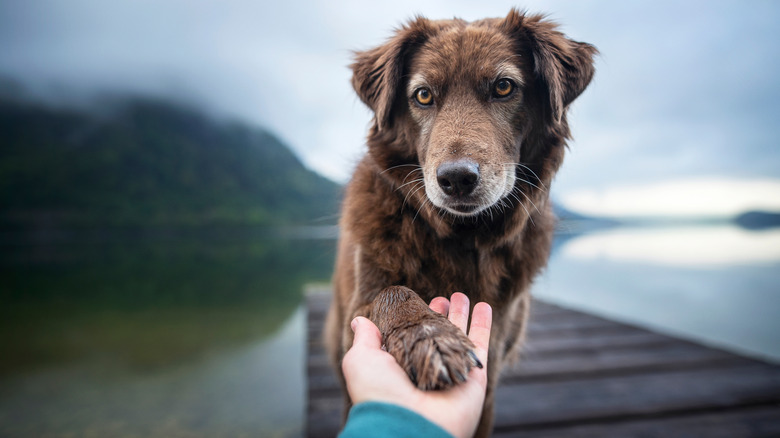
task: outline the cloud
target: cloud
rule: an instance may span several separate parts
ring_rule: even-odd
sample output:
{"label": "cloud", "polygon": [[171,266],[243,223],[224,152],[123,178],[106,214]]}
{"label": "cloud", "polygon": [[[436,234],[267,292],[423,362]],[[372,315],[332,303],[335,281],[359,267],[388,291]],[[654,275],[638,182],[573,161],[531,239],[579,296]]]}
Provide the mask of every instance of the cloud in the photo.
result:
{"label": "cloud", "polygon": [[780,179],[760,179],[752,180],[717,178],[698,178],[693,179],[665,181],[654,184],[644,184],[613,186],[598,190],[590,189],[574,190],[563,195],[560,200],[565,207],[584,214],[619,218],[674,217],[732,217],[746,211],[761,211],[780,212]]}
{"label": "cloud", "polygon": [[583,23],[583,33],[600,48],[602,55],[593,84],[573,106],[572,120],[574,137],[569,154],[554,188],[562,193],[585,187],[597,188],[630,183],[646,183],[697,176],[720,175],[743,177],[780,177],[780,148],[775,147],[780,131],[780,125],[772,121],[780,118],[780,46],[768,42],[780,39],[780,30],[772,23],[780,16],[778,4],[760,3],[748,8],[730,2],[669,4],[662,3],[615,3],[603,21],[591,15]]}
{"label": "cloud", "polygon": [[[370,116],[349,86],[351,51],[370,48],[384,41],[399,24],[419,13],[433,18],[503,16],[516,2],[428,1],[399,0],[385,3],[359,2],[355,0],[269,3],[250,0],[196,1],[187,0],[98,2],[90,0],[43,0],[32,2],[3,2],[0,7],[0,74],[20,79],[50,97],[110,90],[158,94],[194,101],[212,111],[268,127],[292,146],[306,165],[334,179],[345,182],[362,147]],[[585,187],[593,188],[690,176],[727,174],[745,177],[780,177],[780,148],[774,147],[780,132],[778,104],[780,97],[780,26],[780,4],[769,2],[745,4],[734,1],[702,2],[594,2],[532,1],[525,4],[531,12],[547,11],[572,38],[593,43],[602,51],[593,85],[573,104],[570,117],[575,139],[553,190],[562,193]]]}
{"label": "cloud", "polygon": [[657,229],[649,228],[619,229],[586,235],[573,240],[565,245],[562,251],[568,257],[584,260],[608,260],[620,262],[691,268],[721,268],[727,266],[742,266],[771,265],[780,262],[780,231],[776,230],[753,232],[740,229],[736,227],[726,225],[707,227],[701,226]]}

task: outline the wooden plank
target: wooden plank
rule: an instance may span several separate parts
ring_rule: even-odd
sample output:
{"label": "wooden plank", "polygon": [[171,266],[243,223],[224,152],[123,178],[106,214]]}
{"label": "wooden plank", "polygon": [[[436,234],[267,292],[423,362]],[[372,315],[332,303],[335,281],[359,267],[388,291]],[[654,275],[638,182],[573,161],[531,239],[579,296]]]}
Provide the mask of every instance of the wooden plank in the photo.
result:
{"label": "wooden plank", "polygon": [[[531,428],[537,429],[565,424],[591,423],[595,421],[612,422],[622,418],[642,418],[648,416],[670,415],[675,413],[717,411],[745,406],[780,404],[780,376],[775,368],[759,365],[751,365],[724,369],[703,371],[694,370],[560,382],[509,384],[502,384],[496,392],[496,430],[506,432]],[[330,384],[325,387],[332,390],[319,392],[316,406],[310,409],[329,409],[332,415],[342,402],[340,392]]]}
{"label": "wooden plank", "polygon": [[[505,371],[496,395],[496,436],[506,437],[659,436],[771,436],[780,434],[780,367],[764,363],[617,322],[535,301],[528,333],[528,339],[519,364]],[[330,298],[327,294],[307,295],[308,314],[307,365],[308,384],[307,437],[335,436],[340,426],[342,401],[338,383],[321,343],[321,329]]]}
{"label": "wooden plank", "polygon": [[565,318],[556,318],[548,320],[533,320],[529,321],[528,328],[529,333],[555,332],[558,331],[563,332],[575,330],[598,328],[615,328],[620,326],[613,322],[589,316],[591,315],[573,314]]}
{"label": "wooden plank", "polygon": [[321,368],[315,371],[309,371],[308,375],[309,383],[308,389],[310,393],[333,393],[340,394],[340,388],[337,376],[335,374],[332,370],[326,370]]}
{"label": "wooden plank", "polygon": [[307,427],[306,436],[311,438],[320,437],[324,437],[331,438],[336,436],[341,427],[343,402],[340,398],[328,397],[330,398],[319,398],[309,402],[307,409]]}
{"label": "wooden plank", "polygon": [[574,336],[585,337],[589,337],[596,336],[632,333],[640,334],[645,330],[636,327],[615,325],[611,324],[593,324],[585,327],[579,326],[573,326],[569,328],[560,327],[555,329],[547,328],[530,328],[527,332],[527,339],[542,340],[553,338],[576,337]]}
{"label": "wooden plank", "polygon": [[540,301],[536,300],[532,300],[531,311],[533,315],[543,315],[547,316],[566,312],[570,312],[570,310],[564,308],[553,304]]}
{"label": "wooden plank", "polygon": [[[696,368],[701,369],[751,363],[752,361],[717,350],[679,342],[662,344],[661,348],[612,349],[590,350],[586,352],[576,351],[572,354],[542,355],[527,355],[517,364],[505,370],[502,376],[502,382],[506,383],[527,380],[560,380],[599,375],[604,376],[633,374]],[[310,378],[310,387],[321,391],[329,384],[336,384],[327,354],[321,353],[309,355],[307,367]]]}
{"label": "wooden plank", "polygon": [[738,364],[750,363],[750,361],[724,352],[703,347],[688,345],[684,343],[670,343],[655,348],[613,349],[596,349],[585,351],[575,351],[570,354],[546,355],[538,355],[528,354],[517,364],[505,370],[502,379],[505,383],[523,380],[558,380],[595,375],[618,375],[656,372],[670,370],[719,367]]}
{"label": "wooden plank", "polygon": [[549,425],[563,422],[590,421],[596,418],[609,418],[655,414],[691,410],[718,409],[762,403],[780,403],[780,375],[776,367],[760,364],[749,365],[707,370],[691,370],[556,382],[529,382],[503,385],[498,388],[496,394],[496,427],[521,429],[529,425]]}
{"label": "wooden plank", "polygon": [[536,428],[528,428],[521,430],[496,430],[493,436],[499,438],[581,438],[587,437],[616,438],[630,437],[661,438],[685,438],[692,437],[725,438],[762,437],[780,436],[780,406],[761,406],[741,409],[652,418],[635,418],[618,421],[600,422],[588,424],[580,424],[540,429]]}
{"label": "wooden plank", "polygon": [[307,291],[306,297],[307,315],[307,388],[306,425],[305,436],[309,438],[331,438],[336,436],[341,427],[343,403],[337,378],[334,371],[331,367],[322,344],[322,331],[331,297],[329,290],[317,289]]}
{"label": "wooden plank", "polygon": [[593,335],[586,335],[576,332],[569,336],[541,337],[529,337],[523,348],[523,356],[527,355],[558,354],[571,354],[571,352],[610,349],[639,348],[653,348],[680,341],[659,334],[643,331],[611,331],[605,333]]}

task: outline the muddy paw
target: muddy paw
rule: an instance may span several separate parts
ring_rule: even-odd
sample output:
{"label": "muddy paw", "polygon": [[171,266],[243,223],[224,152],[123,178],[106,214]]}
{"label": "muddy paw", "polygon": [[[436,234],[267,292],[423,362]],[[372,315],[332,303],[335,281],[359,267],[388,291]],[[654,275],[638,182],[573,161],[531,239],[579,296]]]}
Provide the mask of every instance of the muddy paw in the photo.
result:
{"label": "muddy paw", "polygon": [[386,350],[394,356],[418,388],[425,390],[445,389],[465,381],[472,367],[483,368],[481,363],[474,352],[475,347],[465,334],[446,318],[432,311],[429,316],[414,324],[393,328],[383,335]]}

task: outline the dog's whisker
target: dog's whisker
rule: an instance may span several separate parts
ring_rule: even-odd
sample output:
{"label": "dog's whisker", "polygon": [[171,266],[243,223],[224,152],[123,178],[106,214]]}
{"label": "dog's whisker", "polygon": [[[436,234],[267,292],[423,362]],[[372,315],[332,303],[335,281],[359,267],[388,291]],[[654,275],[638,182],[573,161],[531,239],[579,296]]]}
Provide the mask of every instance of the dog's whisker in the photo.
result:
{"label": "dog's whisker", "polygon": [[424,188],[424,181],[418,181],[418,185],[413,187],[407,194],[404,199],[402,206],[402,207],[406,205],[411,197],[412,197],[422,188]]}
{"label": "dog's whisker", "polygon": [[420,182],[423,182],[424,184],[424,178],[421,177],[404,183],[397,188],[395,189],[398,190],[408,185]]}
{"label": "dog's whisker", "polygon": [[528,210],[522,202],[521,201],[520,205],[526,213],[532,225],[535,226],[532,216]]}
{"label": "dog's whisker", "polygon": [[[532,225],[535,226],[532,216],[530,212],[526,207],[524,203],[514,195],[514,191],[513,190],[513,194],[518,201],[519,205],[524,209],[530,220]],[[522,191],[519,191],[521,195],[523,195],[539,214],[542,214],[539,210],[528,195]]]}
{"label": "dog's whisker", "polygon": [[537,213],[541,214],[541,212],[533,201],[530,196],[522,191],[519,192],[526,197],[528,201],[534,208],[537,212]]}
{"label": "dog's whisker", "polygon": [[416,172],[416,170],[413,170],[408,173],[407,174],[401,182],[402,187],[403,185],[410,176]]}
{"label": "dog's whisker", "polygon": [[[405,196],[403,201],[403,205],[405,205],[416,190],[419,189],[419,184],[423,184],[425,183],[418,180],[414,181],[410,182],[410,184],[414,184],[416,185],[412,186],[410,190],[408,190]],[[396,190],[400,190],[401,187],[400,187]]]}
{"label": "dog's whisker", "polygon": [[541,191],[546,191],[546,188],[543,188],[538,186],[531,181],[523,178],[517,177],[516,178],[516,179],[522,182],[526,183],[535,188]]}
{"label": "dog's whisker", "polygon": [[[407,182],[406,181],[412,174],[418,171],[422,173],[422,169],[421,166],[416,166],[417,168],[409,172],[404,179],[399,187],[396,188],[396,190],[401,190],[406,186],[412,184],[420,184],[424,185],[424,177],[417,178]],[[411,195],[419,189],[419,186],[413,185],[411,190],[405,196],[401,206],[402,210],[407,204]],[[408,166],[407,164],[402,166]]]}
{"label": "dog's whisker", "polygon": [[522,201],[513,191],[512,193],[511,191],[509,195],[517,201],[517,203],[522,203]]}
{"label": "dog's whisker", "polygon": [[421,212],[424,207],[430,202],[426,197],[424,201],[421,205],[417,210],[417,212],[413,218],[412,223],[414,223],[417,217]]}
{"label": "dog's whisker", "polygon": [[[427,197],[423,197],[423,201],[417,209],[417,211],[413,219],[412,223],[414,223],[421,210],[423,209],[428,202],[430,202]],[[425,187],[424,182],[419,184],[413,191],[410,191],[410,195],[413,196],[418,192]]]}
{"label": "dog's whisker", "polygon": [[548,187],[542,182],[541,178],[537,175],[535,171],[528,166],[524,164],[520,163],[511,163],[514,165],[520,168],[520,169],[524,174],[526,169],[527,170],[531,173],[542,186],[544,190],[548,190]]}
{"label": "dog's whisker", "polygon": [[404,181],[410,176],[416,172],[420,172],[421,173],[423,172],[422,167],[418,166],[414,169],[413,169],[407,173],[408,174],[404,177]]}
{"label": "dog's whisker", "polygon": [[495,210],[497,214],[499,214],[503,213],[504,209],[504,200],[500,200],[494,204],[490,207],[490,211]]}
{"label": "dog's whisker", "polygon": [[392,170],[403,167],[416,167],[421,168],[421,166],[417,164],[413,164],[409,163],[411,164],[402,164],[390,167],[380,172],[380,175]]}
{"label": "dog's whisker", "polygon": [[526,173],[526,171],[530,172],[537,180],[541,182],[541,178],[538,175],[532,168],[525,164],[518,162],[508,162],[502,164],[506,166],[511,166],[518,167],[518,168],[521,172]]}
{"label": "dog's whisker", "polygon": [[[534,203],[531,197],[525,192],[521,189],[517,188],[510,193],[515,194],[515,192],[519,192],[523,197],[525,197],[538,213],[541,213],[538,208]],[[517,198],[516,194],[515,197]]]}
{"label": "dog's whisker", "polygon": [[503,213],[508,209],[511,207],[510,204],[502,199],[501,202],[501,213]]}

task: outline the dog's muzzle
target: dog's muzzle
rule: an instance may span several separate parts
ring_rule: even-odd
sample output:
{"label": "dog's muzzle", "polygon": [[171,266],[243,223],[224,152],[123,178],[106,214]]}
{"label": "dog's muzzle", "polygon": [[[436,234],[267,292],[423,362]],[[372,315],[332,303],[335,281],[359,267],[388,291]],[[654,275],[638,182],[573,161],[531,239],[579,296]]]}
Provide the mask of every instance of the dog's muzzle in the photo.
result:
{"label": "dog's muzzle", "polygon": [[438,167],[436,175],[439,186],[446,195],[455,198],[464,198],[470,195],[476,188],[479,183],[480,178],[479,169],[479,164],[473,161],[467,159],[455,160],[457,161],[445,162]]}
{"label": "dog's muzzle", "polygon": [[436,177],[438,185],[442,192],[446,197],[446,208],[452,211],[462,214],[469,215],[474,213],[480,209],[479,202],[472,197],[480,182],[480,173],[479,164],[469,159],[460,159],[454,161],[444,162],[436,169]]}

